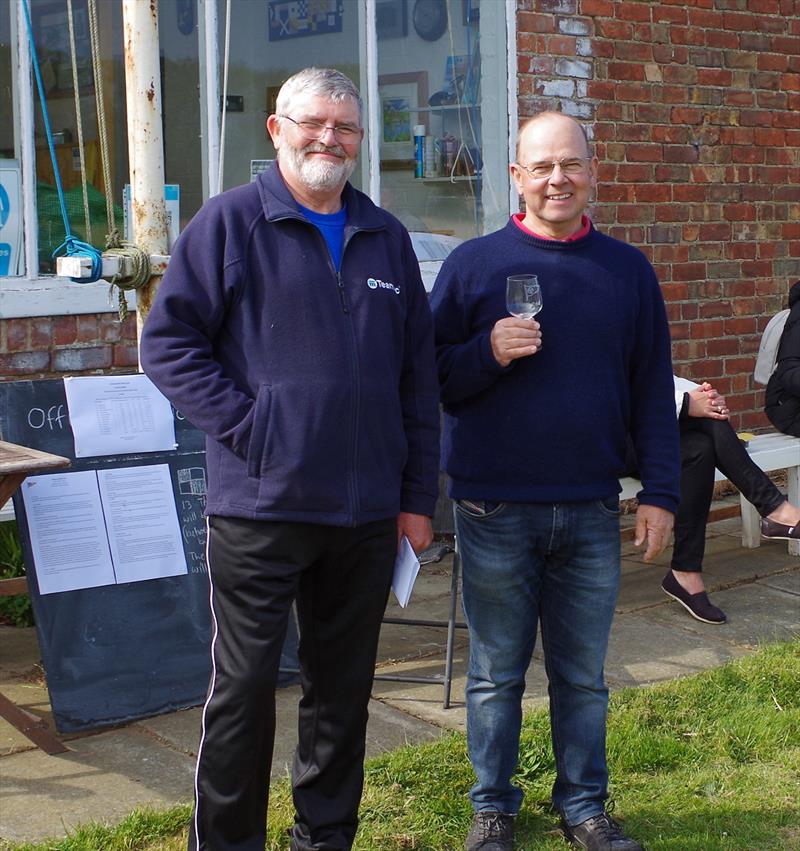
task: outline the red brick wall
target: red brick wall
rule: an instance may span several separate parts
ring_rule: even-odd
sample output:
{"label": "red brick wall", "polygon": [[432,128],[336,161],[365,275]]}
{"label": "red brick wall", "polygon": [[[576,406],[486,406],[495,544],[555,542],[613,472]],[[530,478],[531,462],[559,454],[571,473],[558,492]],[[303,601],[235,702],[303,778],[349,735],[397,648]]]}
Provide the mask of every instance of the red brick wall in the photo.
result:
{"label": "red brick wall", "polygon": [[521,119],[543,108],[562,109],[591,126],[600,160],[600,184],[593,219],[605,232],[639,246],[653,262],[665,297],[671,323],[675,371],[693,380],[709,379],[730,399],[736,428],[757,428],[769,425],[761,412],[764,390],[753,383],[752,372],[761,333],[771,315],[784,307],[789,285],[800,278],[800,0],[697,0],[662,2],[631,0],[518,0],[518,105]]}
{"label": "red brick wall", "polygon": [[137,369],[136,314],[132,314],[121,324],[115,314],[89,315],[0,319],[0,378],[7,380],[35,379],[63,375],[93,374],[120,371],[130,372]]}

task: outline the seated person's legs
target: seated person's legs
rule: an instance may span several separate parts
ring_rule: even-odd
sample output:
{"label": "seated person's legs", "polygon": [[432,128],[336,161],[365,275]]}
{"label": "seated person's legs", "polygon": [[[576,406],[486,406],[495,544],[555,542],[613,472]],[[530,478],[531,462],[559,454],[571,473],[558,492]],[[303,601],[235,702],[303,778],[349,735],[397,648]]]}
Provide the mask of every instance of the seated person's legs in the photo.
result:
{"label": "seated person's legs", "polygon": [[706,523],[713,495],[715,463],[714,443],[712,437],[699,425],[706,420],[686,419],[680,422],[681,474],[681,497],[675,521],[673,557],[670,570],[662,581],[662,590],[682,604],[693,617],[704,622],[717,624],[726,622],[726,615],[708,600],[701,572],[705,548]]}

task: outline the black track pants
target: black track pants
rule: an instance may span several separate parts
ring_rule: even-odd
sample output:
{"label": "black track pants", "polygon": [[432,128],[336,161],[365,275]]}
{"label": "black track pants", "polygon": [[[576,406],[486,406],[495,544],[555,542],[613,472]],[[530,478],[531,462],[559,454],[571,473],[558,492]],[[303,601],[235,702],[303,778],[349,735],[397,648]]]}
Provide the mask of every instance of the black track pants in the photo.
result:
{"label": "black track pants", "polygon": [[299,655],[303,695],[300,702],[299,743],[291,773],[296,814],[291,851],[348,851],[352,846],[362,788],[366,722],[380,626],[390,587],[396,550],[396,524],[393,518],[350,528],[213,516],[209,520],[208,555],[214,633],[212,639],[212,677],[203,716],[195,785],[195,808],[189,833],[189,851],[264,851],[269,780],[275,732],[275,693],[280,656],[292,603],[296,598],[300,632]]}

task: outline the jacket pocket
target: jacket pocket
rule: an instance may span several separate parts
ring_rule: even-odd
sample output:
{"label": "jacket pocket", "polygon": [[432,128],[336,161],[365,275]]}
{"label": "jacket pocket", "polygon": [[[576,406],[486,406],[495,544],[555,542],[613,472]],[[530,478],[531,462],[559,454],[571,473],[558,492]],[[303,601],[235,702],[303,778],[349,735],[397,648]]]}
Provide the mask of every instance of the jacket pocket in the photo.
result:
{"label": "jacket pocket", "polygon": [[272,405],[272,388],[266,384],[261,384],[259,388],[254,411],[247,457],[247,476],[253,478],[259,478],[261,470],[267,461],[267,440],[269,432],[270,416]]}
{"label": "jacket pocket", "polygon": [[258,508],[265,511],[278,507],[281,511],[337,514],[348,511],[348,472],[353,466],[352,433],[352,394],[340,383],[325,377],[315,381],[274,382],[260,390],[255,415],[259,422],[254,432],[248,464],[249,476],[258,478]]}

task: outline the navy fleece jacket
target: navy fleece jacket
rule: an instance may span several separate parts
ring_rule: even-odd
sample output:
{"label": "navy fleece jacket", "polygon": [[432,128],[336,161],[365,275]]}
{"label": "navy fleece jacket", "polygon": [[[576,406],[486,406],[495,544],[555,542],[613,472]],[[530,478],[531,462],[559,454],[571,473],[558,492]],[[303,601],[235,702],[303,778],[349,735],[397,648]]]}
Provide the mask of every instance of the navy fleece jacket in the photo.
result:
{"label": "navy fleece jacket", "polygon": [[[633,437],[643,483],[640,501],[675,512],[679,497],[679,440],[674,408],[669,331],[659,285],[651,265],[639,250],[591,229],[587,235],[569,243],[532,237],[510,220],[502,230],[457,247],[443,264],[431,297],[436,333],[438,367],[445,413],[442,457],[452,497],[515,502],[576,502],[604,498],[619,492],[618,478],[624,467],[627,432]],[[542,330],[542,350],[502,368],[491,353],[490,333],[496,321],[506,316],[505,291],[507,275],[537,273],[543,296],[543,308],[537,318]]]}
{"label": "navy fleece jacket", "polygon": [[431,316],[418,265],[407,232],[396,220],[348,184],[343,193],[347,214],[341,272],[336,273],[322,234],[300,212],[275,165],[254,182],[209,199],[180,236],[144,328],[140,353],[144,370],[175,407],[206,434],[208,481],[207,513],[258,519],[287,520],[351,526],[408,512],[432,515],[437,494],[439,414]]}

